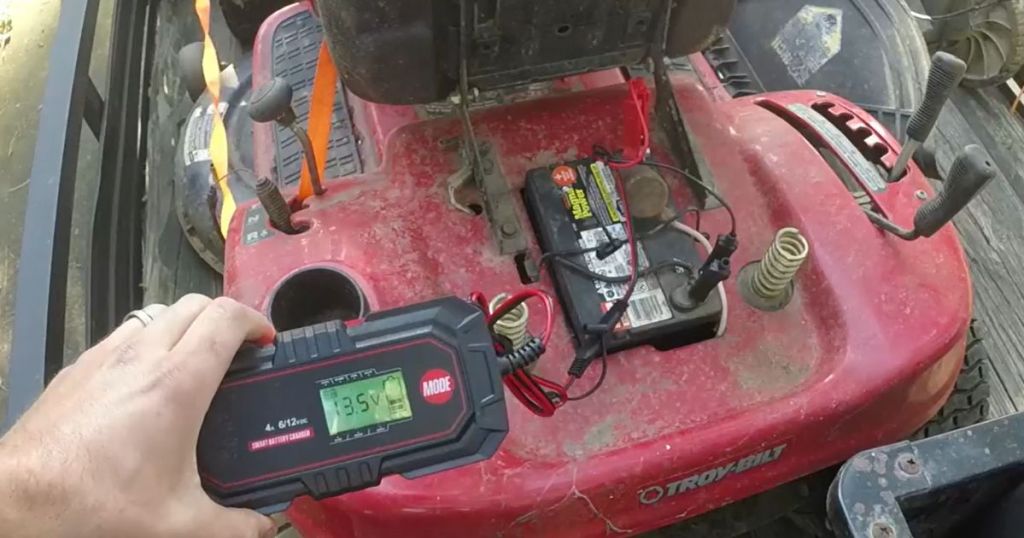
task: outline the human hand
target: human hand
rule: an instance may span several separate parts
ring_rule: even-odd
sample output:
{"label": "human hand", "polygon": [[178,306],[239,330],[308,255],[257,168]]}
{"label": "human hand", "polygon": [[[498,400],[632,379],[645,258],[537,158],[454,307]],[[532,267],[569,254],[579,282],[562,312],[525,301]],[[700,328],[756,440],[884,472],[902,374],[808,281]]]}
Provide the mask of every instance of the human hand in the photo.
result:
{"label": "human hand", "polygon": [[42,396],[0,442],[0,536],[273,537],[276,530],[272,520],[253,511],[224,508],[214,503],[201,487],[196,460],[196,447],[201,424],[215,393],[240,345],[246,341],[271,342],[275,332],[263,315],[232,300],[190,295],[163,311],[146,328],[139,320],[129,320],[54,378]]}

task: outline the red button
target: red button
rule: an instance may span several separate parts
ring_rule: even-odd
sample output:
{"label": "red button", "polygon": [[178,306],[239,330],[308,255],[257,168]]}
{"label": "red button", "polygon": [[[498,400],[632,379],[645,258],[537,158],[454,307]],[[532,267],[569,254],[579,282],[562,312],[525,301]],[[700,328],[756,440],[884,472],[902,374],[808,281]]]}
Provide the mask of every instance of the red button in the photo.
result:
{"label": "red button", "polygon": [[450,401],[455,391],[455,379],[450,373],[442,369],[432,369],[425,373],[420,382],[421,393],[425,401],[434,405],[441,405]]}

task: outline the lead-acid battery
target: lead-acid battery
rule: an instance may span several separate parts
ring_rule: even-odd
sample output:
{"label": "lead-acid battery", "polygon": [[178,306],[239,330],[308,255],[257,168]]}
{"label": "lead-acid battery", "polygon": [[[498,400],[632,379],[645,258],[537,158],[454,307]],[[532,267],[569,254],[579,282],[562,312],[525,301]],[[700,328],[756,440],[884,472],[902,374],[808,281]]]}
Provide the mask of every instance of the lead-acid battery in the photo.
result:
{"label": "lead-acid battery", "polygon": [[[594,249],[615,239],[626,239],[622,202],[612,170],[603,162],[591,158],[528,171],[524,196],[529,215],[557,287],[559,297],[578,344],[585,339],[587,327],[598,323],[603,314],[626,293],[626,284],[608,282],[585,274],[573,265],[607,277],[629,276],[631,268],[630,248],[625,245],[602,259]],[[717,294],[712,294],[704,304],[693,306],[672,298],[686,295],[695,273],[703,262],[692,239],[662,222],[635,219],[633,228],[637,244],[639,267],[643,275],[638,281],[627,311],[609,338],[609,352],[647,344],[664,350],[714,337],[723,307]],[[665,214],[672,215],[675,211],[670,202]]]}

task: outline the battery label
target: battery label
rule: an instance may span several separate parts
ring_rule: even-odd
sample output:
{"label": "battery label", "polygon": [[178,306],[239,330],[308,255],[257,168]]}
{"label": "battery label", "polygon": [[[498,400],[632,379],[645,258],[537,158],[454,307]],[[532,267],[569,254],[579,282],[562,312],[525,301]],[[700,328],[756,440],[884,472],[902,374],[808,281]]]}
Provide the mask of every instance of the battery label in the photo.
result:
{"label": "battery label", "polygon": [[596,186],[598,191],[609,221],[606,224],[618,223],[623,221],[621,214],[619,212],[618,206],[621,202],[618,195],[614,180],[608,167],[604,163],[596,162],[590,166],[593,179],[592,184]]}
{"label": "battery label", "polygon": [[[214,115],[214,107],[212,104],[205,107],[196,107],[189,119],[182,144],[185,167],[200,162],[211,161],[209,149],[213,129]],[[223,118],[230,104],[221,101],[217,109]]]}
{"label": "battery label", "polygon": [[[671,319],[673,315],[665,295],[654,275],[649,275],[638,280],[627,311],[616,330],[626,330],[645,326]],[[631,259],[629,246],[624,246],[603,260],[599,259],[594,251],[585,255],[587,267],[593,272],[610,277],[628,276],[631,271]],[[594,280],[595,291],[602,297],[604,310],[608,310],[612,304],[622,298],[626,294],[627,285]],[[591,249],[609,241],[602,228],[580,231],[579,246],[584,249]],[[649,261],[641,243],[637,243],[638,255],[638,268],[642,271],[649,267]],[[620,239],[626,239],[624,225],[618,224],[608,228],[612,235]]]}

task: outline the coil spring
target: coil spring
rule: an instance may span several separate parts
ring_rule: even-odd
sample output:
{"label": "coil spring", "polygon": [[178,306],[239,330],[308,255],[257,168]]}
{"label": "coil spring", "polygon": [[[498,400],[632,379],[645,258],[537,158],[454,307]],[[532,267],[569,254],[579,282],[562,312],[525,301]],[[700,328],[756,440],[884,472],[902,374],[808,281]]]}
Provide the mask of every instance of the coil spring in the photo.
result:
{"label": "coil spring", "polygon": [[760,264],[758,270],[752,281],[752,289],[759,296],[765,299],[773,299],[782,295],[806,259],[809,253],[809,246],[806,240],[796,228],[784,228],[779,231]]}
{"label": "coil spring", "polygon": [[[496,334],[506,338],[512,343],[513,349],[518,349],[523,347],[527,342],[529,338],[527,331],[527,327],[529,319],[529,310],[525,303],[519,305],[497,321],[494,325],[493,329]],[[491,299],[490,308],[493,311],[508,298],[508,294],[501,294]]]}

